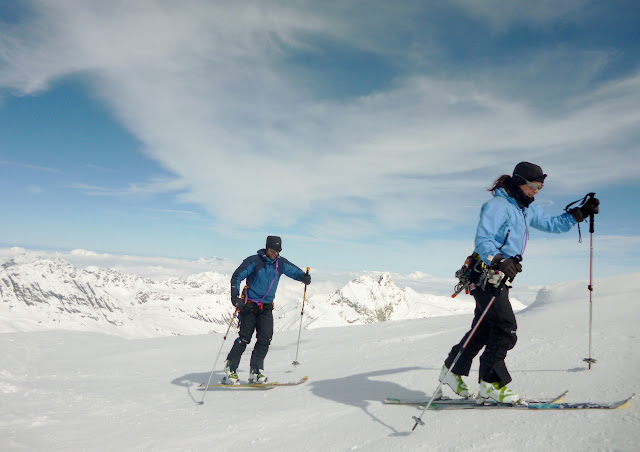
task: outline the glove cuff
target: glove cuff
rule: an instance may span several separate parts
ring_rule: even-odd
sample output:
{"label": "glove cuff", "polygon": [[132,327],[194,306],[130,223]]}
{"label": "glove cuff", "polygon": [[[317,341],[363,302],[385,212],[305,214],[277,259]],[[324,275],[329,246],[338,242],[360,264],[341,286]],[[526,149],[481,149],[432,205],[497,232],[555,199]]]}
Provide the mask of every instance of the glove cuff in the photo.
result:
{"label": "glove cuff", "polygon": [[490,267],[493,269],[497,269],[499,264],[505,260],[506,260],[502,254],[498,254],[492,258]]}
{"label": "glove cuff", "polygon": [[585,216],[580,208],[577,207],[570,210],[569,213],[572,215],[576,222],[580,223],[581,222],[585,219]]}

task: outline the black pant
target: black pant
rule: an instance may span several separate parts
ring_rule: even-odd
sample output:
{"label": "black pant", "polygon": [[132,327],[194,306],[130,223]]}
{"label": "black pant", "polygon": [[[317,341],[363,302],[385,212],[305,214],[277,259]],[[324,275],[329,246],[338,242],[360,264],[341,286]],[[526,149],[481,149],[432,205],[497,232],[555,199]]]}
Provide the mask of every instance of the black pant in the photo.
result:
{"label": "black pant", "polygon": [[451,370],[451,365],[486,307],[495,294],[490,291],[485,291],[476,288],[472,293],[476,301],[475,315],[471,328],[457,345],[453,346],[444,364],[455,374],[468,376],[473,360],[483,347],[486,347],[480,358],[479,381],[498,382],[502,385],[508,384],[512,379],[507,369],[504,361],[508,351],[514,347],[517,341],[517,323],[508,296],[509,290],[506,286],[496,298],[489,310],[453,368]]}
{"label": "black pant", "polygon": [[240,312],[239,317],[240,322],[239,337],[235,340],[231,350],[227,357],[230,369],[234,371],[238,368],[242,355],[250,341],[255,330],[257,340],[252,353],[250,363],[250,369],[264,369],[264,360],[268,352],[273,333],[273,325],[272,304],[264,304],[262,309],[259,309],[258,305],[254,303],[247,303]]}

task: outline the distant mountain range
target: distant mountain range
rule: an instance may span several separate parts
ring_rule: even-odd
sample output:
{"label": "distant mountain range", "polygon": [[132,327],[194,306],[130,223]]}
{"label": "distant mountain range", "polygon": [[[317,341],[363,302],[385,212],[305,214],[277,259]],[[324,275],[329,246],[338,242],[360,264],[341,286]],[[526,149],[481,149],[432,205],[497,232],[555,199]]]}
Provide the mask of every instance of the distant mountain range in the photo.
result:
{"label": "distant mountain range", "polygon": [[[157,281],[113,269],[93,267],[77,268],[62,259],[36,258],[25,254],[3,262],[0,268],[0,332],[57,329],[96,331],[127,337],[151,337],[171,335],[203,334],[226,331],[233,313],[229,292],[230,276],[211,271],[180,278]],[[333,293],[313,293],[313,284],[309,286],[302,319],[304,328],[356,325],[391,320],[419,318],[472,312],[474,305],[472,297],[460,296],[453,301],[450,297],[421,294],[409,288],[400,289],[393,281],[389,272],[374,276],[365,275],[351,281]],[[303,287],[301,283],[282,277],[274,311],[276,330],[299,328]]]}

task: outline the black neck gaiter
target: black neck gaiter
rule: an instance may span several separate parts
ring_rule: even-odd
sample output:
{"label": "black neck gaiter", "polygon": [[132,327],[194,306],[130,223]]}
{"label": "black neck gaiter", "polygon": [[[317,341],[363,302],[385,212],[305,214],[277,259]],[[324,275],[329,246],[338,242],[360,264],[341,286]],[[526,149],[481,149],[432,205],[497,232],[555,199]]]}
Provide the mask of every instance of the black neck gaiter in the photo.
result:
{"label": "black neck gaiter", "polygon": [[526,208],[534,201],[534,197],[530,197],[526,196],[522,190],[516,185],[511,181],[510,181],[505,188],[511,197],[513,197],[518,203],[521,208]]}

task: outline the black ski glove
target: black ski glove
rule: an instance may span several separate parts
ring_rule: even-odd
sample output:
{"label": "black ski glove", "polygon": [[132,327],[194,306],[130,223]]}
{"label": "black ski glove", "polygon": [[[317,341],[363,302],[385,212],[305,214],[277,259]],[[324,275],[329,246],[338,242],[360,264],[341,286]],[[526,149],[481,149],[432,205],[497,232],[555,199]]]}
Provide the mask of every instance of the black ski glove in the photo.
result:
{"label": "black ski glove", "polygon": [[232,304],[239,310],[240,310],[244,307],[245,303],[245,301],[243,298],[239,297],[233,297],[232,300]]}
{"label": "black ski glove", "polygon": [[518,273],[522,271],[522,266],[518,260],[514,258],[505,259],[501,254],[497,254],[492,261],[492,268],[496,269],[500,271],[506,275],[509,280],[513,281]]}
{"label": "black ski glove", "polygon": [[301,281],[306,285],[310,285],[311,283],[311,277],[309,273],[304,273],[301,279]]}
{"label": "black ski glove", "polygon": [[583,206],[574,208],[570,210],[570,212],[576,221],[579,223],[589,217],[590,215],[599,213],[599,206],[600,202],[597,198],[593,197],[586,201],[586,202]]}

